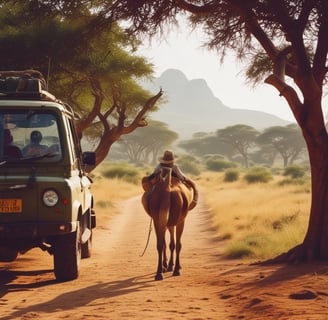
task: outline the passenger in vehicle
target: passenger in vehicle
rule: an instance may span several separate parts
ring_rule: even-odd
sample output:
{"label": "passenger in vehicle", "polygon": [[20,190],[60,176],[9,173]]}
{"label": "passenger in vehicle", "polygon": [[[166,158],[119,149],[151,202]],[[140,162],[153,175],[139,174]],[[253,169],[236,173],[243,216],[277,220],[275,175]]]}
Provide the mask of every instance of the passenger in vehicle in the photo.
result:
{"label": "passenger in vehicle", "polygon": [[38,156],[42,155],[43,151],[44,151],[49,148],[45,145],[40,144],[42,139],[42,135],[40,131],[36,130],[35,130],[31,132],[30,137],[30,143],[23,148],[23,155],[26,156]]}
{"label": "passenger in vehicle", "polygon": [[4,129],[3,134],[4,144],[4,148],[3,153],[4,157],[13,158],[22,158],[22,153],[20,149],[20,148],[13,144],[13,137],[10,130],[8,129]]}

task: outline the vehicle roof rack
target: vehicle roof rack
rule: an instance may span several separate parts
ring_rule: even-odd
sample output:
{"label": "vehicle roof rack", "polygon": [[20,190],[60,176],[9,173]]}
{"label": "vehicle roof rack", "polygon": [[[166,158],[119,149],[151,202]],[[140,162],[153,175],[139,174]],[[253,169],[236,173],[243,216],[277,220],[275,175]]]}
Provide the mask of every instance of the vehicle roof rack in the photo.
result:
{"label": "vehicle roof rack", "polygon": [[36,70],[30,69],[31,70],[17,71],[0,71],[0,98],[13,99],[37,99],[53,101],[58,101],[58,99],[47,91],[46,90],[47,85],[42,73]]}
{"label": "vehicle roof rack", "polygon": [[47,91],[47,85],[42,73],[38,71],[33,69],[18,71],[0,71],[0,99],[23,99],[34,100],[51,101],[59,103],[64,107],[66,112],[77,121],[80,117],[72,108],[69,104],[63,102],[58,99],[53,95]]}

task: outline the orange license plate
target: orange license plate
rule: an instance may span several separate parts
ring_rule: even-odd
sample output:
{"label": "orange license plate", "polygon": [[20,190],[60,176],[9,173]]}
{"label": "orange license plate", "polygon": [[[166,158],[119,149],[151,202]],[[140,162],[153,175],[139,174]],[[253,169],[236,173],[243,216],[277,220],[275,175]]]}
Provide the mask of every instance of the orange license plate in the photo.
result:
{"label": "orange license plate", "polygon": [[22,211],[22,199],[0,199],[0,213],[21,213]]}

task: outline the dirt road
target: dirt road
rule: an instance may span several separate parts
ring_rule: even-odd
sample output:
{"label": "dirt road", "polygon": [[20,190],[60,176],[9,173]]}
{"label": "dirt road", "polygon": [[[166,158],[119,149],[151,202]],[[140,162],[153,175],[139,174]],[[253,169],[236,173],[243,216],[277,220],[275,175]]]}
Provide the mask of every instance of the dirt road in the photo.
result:
{"label": "dirt road", "polygon": [[149,246],[144,256],[140,257],[146,242],[150,220],[141,207],[140,197],[135,197],[123,203],[119,214],[115,214],[107,221],[99,223],[94,234],[93,253],[91,259],[82,259],[80,276],[78,280],[57,284],[54,279],[52,257],[36,248],[21,257],[13,263],[0,264],[1,289],[0,294],[0,320],[23,319],[68,319],[72,320],[97,319],[223,319],[222,301],[218,298],[216,284],[211,285],[211,279],[217,270],[213,265],[219,252],[216,248],[218,244],[213,240],[214,234],[210,227],[207,214],[202,204],[189,213],[183,237],[183,246],[181,259],[182,267],[182,275],[176,278],[166,273],[163,281],[153,281],[157,260],[154,231],[152,232]]}
{"label": "dirt road", "polygon": [[87,319],[104,320],[128,319],[141,320],[155,319],[220,320],[322,320],[327,319],[328,309],[328,266],[323,263],[289,266],[252,266],[245,262],[223,259],[221,253],[223,244],[217,239],[210,222],[208,213],[202,203],[188,214],[183,238],[182,261],[182,275],[176,278],[167,273],[163,281],[154,281],[157,259],[154,231],[145,255],[140,257],[145,245],[148,232],[149,220],[141,206],[140,197],[135,197],[119,205],[119,213],[109,215],[109,219],[100,218],[94,237],[94,255],[89,259],[82,260],[80,276],[78,280],[58,284],[54,279],[52,257],[36,249],[22,256],[14,263],[0,263],[0,320],[56,319],[83,320]]}

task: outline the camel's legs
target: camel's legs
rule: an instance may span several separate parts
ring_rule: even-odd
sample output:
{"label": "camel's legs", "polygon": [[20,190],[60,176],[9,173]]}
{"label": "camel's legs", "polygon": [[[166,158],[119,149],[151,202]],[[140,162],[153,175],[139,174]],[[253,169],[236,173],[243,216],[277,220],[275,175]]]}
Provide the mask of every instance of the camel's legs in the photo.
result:
{"label": "camel's legs", "polygon": [[169,245],[170,251],[170,256],[168,268],[167,272],[168,271],[173,271],[173,264],[174,266],[173,259],[175,247],[175,239],[174,235],[175,227],[173,226],[168,227],[168,228],[170,235],[170,241]]}
{"label": "camel's legs", "polygon": [[164,240],[163,255],[163,272],[167,272],[168,270],[167,255],[166,251],[167,249],[165,235],[164,236]]}
{"label": "camel's legs", "polygon": [[179,276],[181,267],[180,264],[180,254],[182,246],[181,239],[184,228],[184,220],[182,220],[176,227],[176,258],[175,265],[173,273],[173,276]]}
{"label": "camel's legs", "polygon": [[162,280],[163,278],[163,274],[162,276],[163,270],[163,260],[165,244],[165,240],[166,224],[164,226],[160,223],[159,222],[154,220],[154,223],[157,241],[158,262],[157,271],[156,270],[155,280]]}

